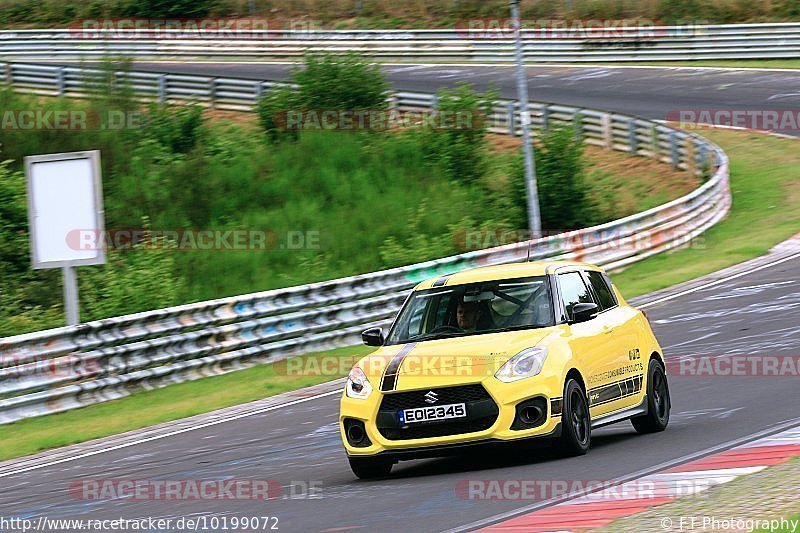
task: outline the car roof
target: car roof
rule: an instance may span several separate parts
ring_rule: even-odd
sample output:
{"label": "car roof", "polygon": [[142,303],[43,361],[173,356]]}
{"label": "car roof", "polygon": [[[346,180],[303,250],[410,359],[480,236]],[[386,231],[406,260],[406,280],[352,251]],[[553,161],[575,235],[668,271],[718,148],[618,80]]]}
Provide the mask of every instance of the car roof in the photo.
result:
{"label": "car roof", "polygon": [[577,261],[533,261],[480,267],[468,269],[451,274],[445,274],[430,278],[419,283],[414,289],[415,291],[428,289],[436,287],[457,285],[496,280],[535,276],[540,276],[552,273],[557,269],[569,267],[591,270],[602,271],[599,267],[590,264]]}

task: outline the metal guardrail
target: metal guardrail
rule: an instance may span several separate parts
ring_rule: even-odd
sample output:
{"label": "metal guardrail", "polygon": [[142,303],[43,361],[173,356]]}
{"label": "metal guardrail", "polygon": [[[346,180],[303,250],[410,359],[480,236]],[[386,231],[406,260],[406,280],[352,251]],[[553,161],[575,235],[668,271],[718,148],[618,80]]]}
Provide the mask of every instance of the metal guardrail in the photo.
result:
{"label": "metal guardrail", "polygon": [[[307,50],[341,53],[351,51],[381,60],[509,63],[513,61],[514,42],[508,31],[494,31],[490,29],[398,30],[338,30],[235,31],[205,30],[192,32],[185,30],[84,30],[80,29],[0,31],[0,58],[7,60],[54,59],[65,60],[98,59],[108,55],[128,56],[140,60],[200,58],[221,59],[295,60]],[[700,25],[637,27],[618,27],[609,31],[572,29],[556,30],[523,30],[524,58],[531,62],[592,62],[671,61],[760,58],[800,58],[800,23],[776,24]]]}
{"label": "metal guardrail", "polygon": [[[359,343],[358,333],[369,326],[387,326],[411,287],[423,279],[476,266],[524,260],[528,253],[528,241],[475,251],[413,265],[317,283],[145,312],[0,339],[0,424],[115,399],[134,391],[220,374],[297,354]],[[656,208],[599,226],[534,240],[531,259],[580,259],[614,270],[686,243],[725,217],[731,202],[728,178],[728,160],[722,149],[695,134],[634,117],[536,102],[529,107],[535,129],[546,129],[556,124],[570,124],[586,143],[657,159],[700,175],[710,167],[714,175],[692,193]],[[251,107],[258,93],[276,85],[272,82],[218,79],[167,74],[130,73],[142,97],[170,101],[201,100],[205,105]],[[15,90],[40,94],[85,95],[86,82],[100,71],[36,65],[0,64]],[[516,134],[520,112],[512,102],[501,101],[491,117],[493,130]],[[429,109],[434,103],[434,95],[400,92],[393,95],[391,104],[400,110]]]}

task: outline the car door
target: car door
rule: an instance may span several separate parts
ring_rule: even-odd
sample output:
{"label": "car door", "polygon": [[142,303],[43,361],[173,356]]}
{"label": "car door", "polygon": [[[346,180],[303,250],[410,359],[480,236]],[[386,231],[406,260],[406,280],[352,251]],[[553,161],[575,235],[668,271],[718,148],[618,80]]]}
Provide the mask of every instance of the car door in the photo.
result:
{"label": "car door", "polygon": [[610,329],[605,323],[601,314],[594,318],[581,323],[573,323],[572,308],[579,303],[595,303],[599,306],[582,272],[578,270],[558,272],[558,277],[560,297],[567,315],[566,319],[570,324],[570,337],[569,342],[573,356],[584,373],[589,401],[591,417],[596,417],[609,412],[608,403],[602,395],[603,387],[610,383],[606,372],[611,366],[615,349],[613,336],[607,333]]}
{"label": "car door", "polygon": [[638,345],[638,338],[635,311],[629,307],[619,305],[608,278],[600,271],[588,270],[583,272],[584,278],[600,308],[599,318],[602,322],[603,335],[607,338],[608,351],[599,382],[590,391],[590,402],[597,407],[603,406],[602,412],[611,412],[636,405],[640,401],[643,382],[641,355]]}

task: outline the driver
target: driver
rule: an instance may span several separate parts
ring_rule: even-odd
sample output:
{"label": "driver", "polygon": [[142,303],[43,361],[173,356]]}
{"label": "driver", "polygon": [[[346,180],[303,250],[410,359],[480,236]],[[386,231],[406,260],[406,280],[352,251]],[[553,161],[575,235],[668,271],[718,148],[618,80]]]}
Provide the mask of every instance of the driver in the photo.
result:
{"label": "driver", "polygon": [[456,315],[457,323],[458,327],[467,332],[472,332],[476,331],[478,319],[479,319],[481,310],[478,302],[463,302],[463,301],[458,304]]}

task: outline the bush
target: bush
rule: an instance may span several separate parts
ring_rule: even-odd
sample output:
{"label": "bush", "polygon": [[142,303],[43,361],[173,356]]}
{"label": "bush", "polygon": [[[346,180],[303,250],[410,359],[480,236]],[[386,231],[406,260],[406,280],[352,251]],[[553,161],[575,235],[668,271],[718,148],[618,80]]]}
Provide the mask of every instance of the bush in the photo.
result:
{"label": "bush", "polygon": [[128,15],[152,18],[164,18],[173,17],[186,18],[207,16],[216,6],[218,2],[215,0],[128,0],[128,5],[125,9]]}
{"label": "bush", "polygon": [[[79,278],[82,321],[87,321],[171,306],[179,303],[178,297],[184,290],[184,280],[175,275],[175,249],[166,241],[147,237],[143,242],[138,243],[127,249],[113,249],[106,255],[106,264],[79,268]],[[148,224],[145,219],[143,226],[147,228]]]}
{"label": "bush", "polygon": [[[593,225],[597,220],[596,211],[588,193],[588,186],[585,180],[584,148],[582,142],[575,137],[573,127],[564,127],[555,128],[539,137],[535,152],[535,159],[542,230],[567,230],[584,228]],[[522,213],[527,213],[527,197],[523,159],[521,155],[515,164],[511,180],[512,199]],[[523,228],[528,226],[527,218],[520,220]]]}
{"label": "bush", "polygon": [[304,57],[304,68],[296,68],[293,73],[293,82],[298,85],[297,96],[300,103],[310,109],[373,110],[386,109],[389,85],[385,80],[380,65],[372,62],[355,53],[340,55],[324,53],[307,53]]}
{"label": "bush", "polygon": [[297,140],[298,136],[297,130],[289,130],[287,131],[281,120],[281,115],[292,109],[299,107],[294,90],[290,88],[281,88],[269,93],[258,102],[256,109],[261,127],[265,131],[268,141],[272,143],[276,143],[283,140]]}
{"label": "bush", "polygon": [[262,127],[266,133],[269,141],[274,142],[285,139],[297,139],[297,131],[286,131],[281,118],[287,111],[330,110],[384,110],[388,108],[389,85],[384,79],[380,65],[372,63],[354,53],[339,55],[324,53],[307,53],[304,57],[304,64],[302,68],[295,68],[289,81],[298,87],[279,89],[268,94],[258,103],[257,110]]}
{"label": "bush", "polygon": [[12,172],[8,167],[10,161],[0,162],[0,278],[4,279],[26,273],[30,267],[27,255],[28,250],[27,229],[27,208],[25,194],[25,181],[21,172]]}
{"label": "bush", "polygon": [[462,129],[424,130],[422,147],[428,159],[438,165],[450,179],[467,183],[472,183],[485,174],[487,169],[486,156],[486,144],[487,116],[490,112],[498,95],[497,91],[492,90],[482,94],[475,91],[470,84],[460,83],[455,89],[442,88],[438,91],[436,110],[457,120],[468,119],[467,127]]}
{"label": "bush", "polygon": [[162,105],[152,104],[149,108],[146,127],[146,134],[174,153],[187,153],[197,145],[204,130],[203,108],[198,105],[177,106],[169,107]]}

